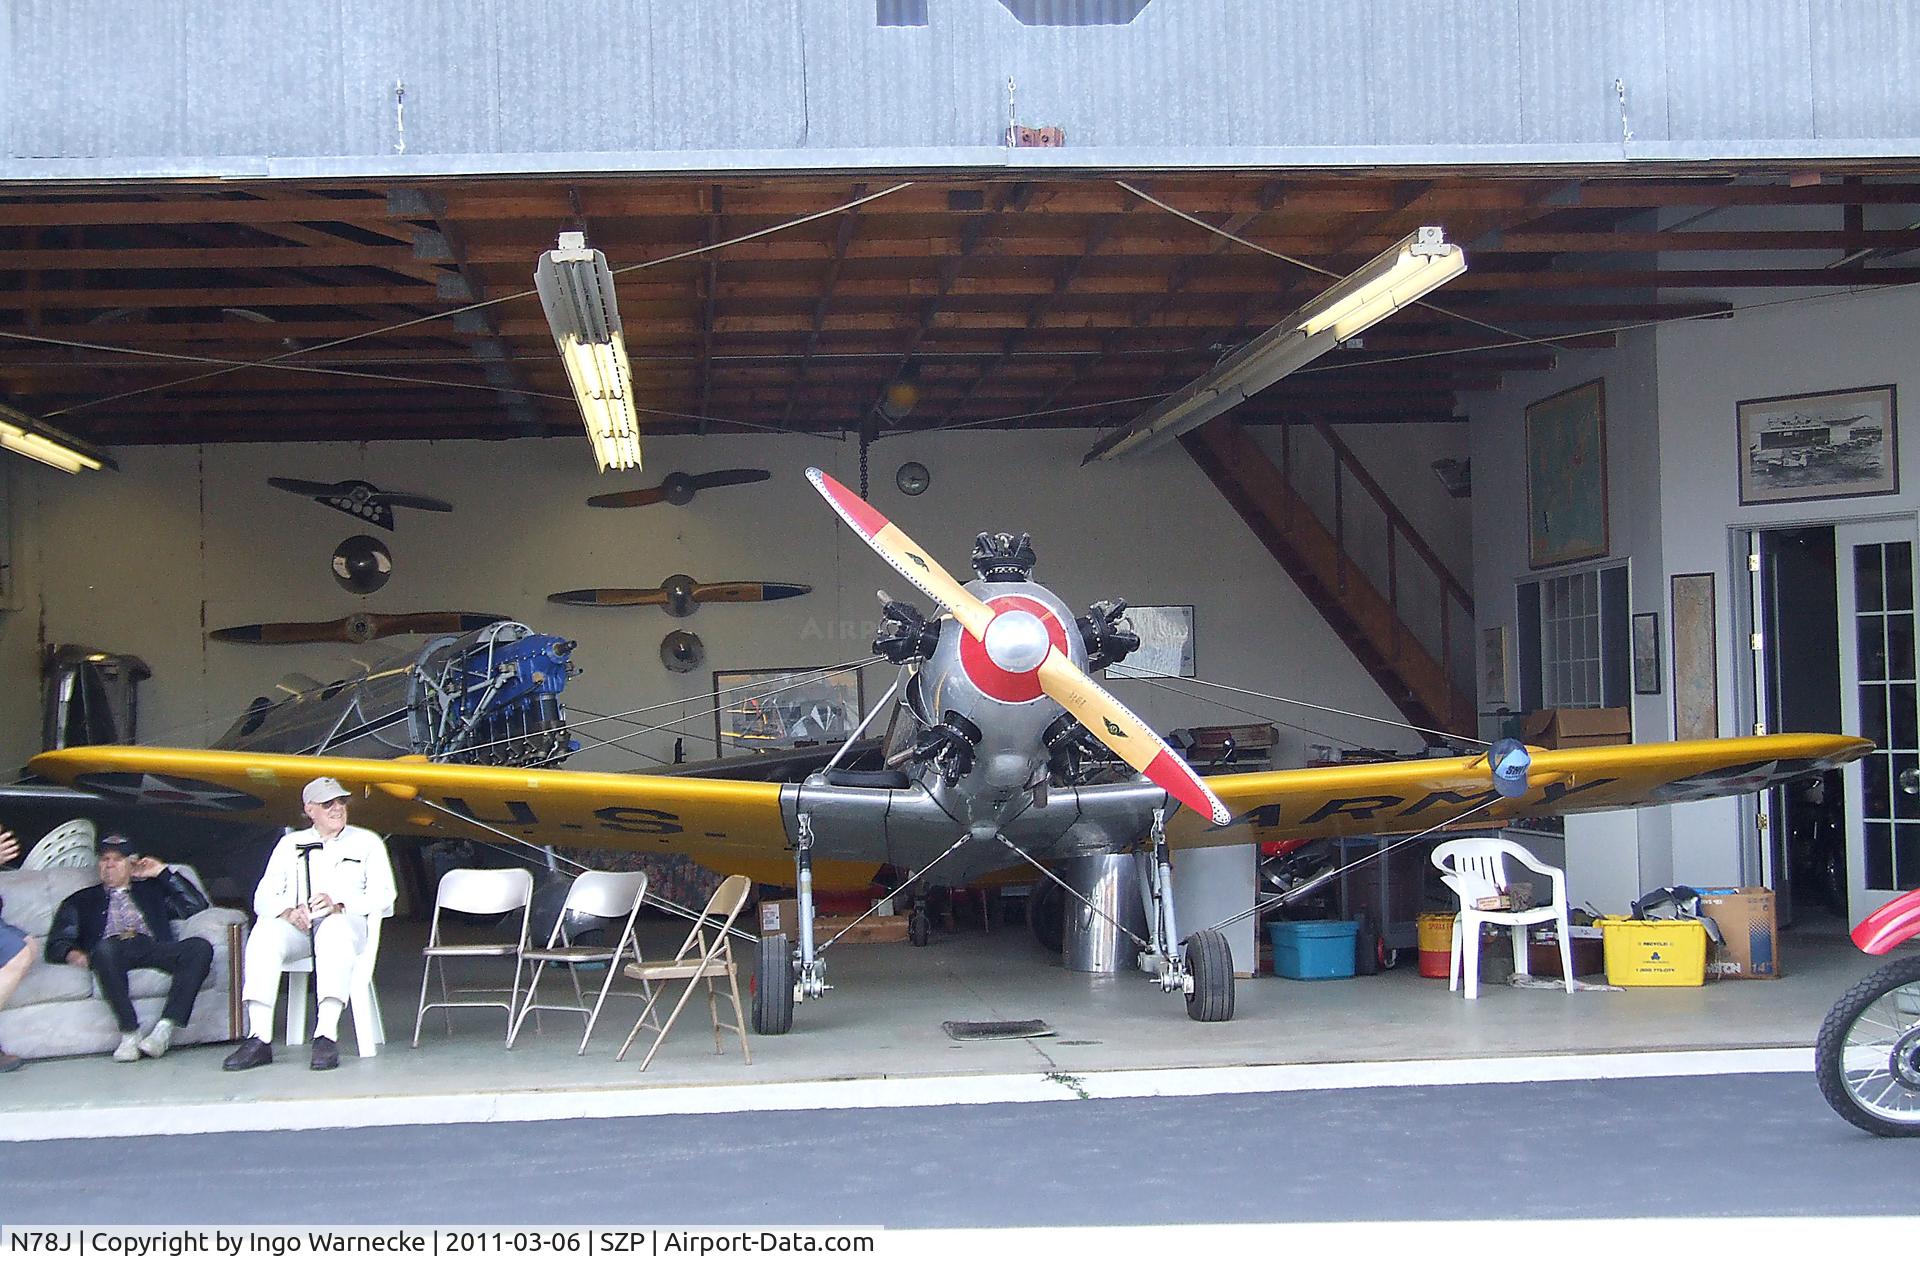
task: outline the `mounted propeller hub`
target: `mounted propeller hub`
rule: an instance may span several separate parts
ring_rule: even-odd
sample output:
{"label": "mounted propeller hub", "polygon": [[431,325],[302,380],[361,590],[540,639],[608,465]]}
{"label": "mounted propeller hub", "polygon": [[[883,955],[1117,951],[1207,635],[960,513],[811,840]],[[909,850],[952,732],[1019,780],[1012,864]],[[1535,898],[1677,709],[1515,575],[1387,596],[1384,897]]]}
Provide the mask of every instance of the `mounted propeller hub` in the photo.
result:
{"label": "mounted propeller hub", "polygon": [[1016,608],[999,612],[988,625],[984,641],[986,655],[998,668],[1009,673],[1024,674],[1032,672],[1044,661],[1053,644],[1046,624],[1032,612]]}

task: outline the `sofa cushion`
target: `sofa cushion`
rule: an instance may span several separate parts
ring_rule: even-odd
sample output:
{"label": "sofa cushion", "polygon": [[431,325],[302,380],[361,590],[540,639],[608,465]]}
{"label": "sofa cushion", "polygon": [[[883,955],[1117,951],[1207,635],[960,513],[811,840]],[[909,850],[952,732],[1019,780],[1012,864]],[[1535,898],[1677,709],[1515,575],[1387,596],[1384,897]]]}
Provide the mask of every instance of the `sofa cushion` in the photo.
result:
{"label": "sofa cushion", "polygon": [[66,965],[51,965],[37,961],[28,971],[6,1006],[8,1010],[22,1009],[39,1003],[90,999],[95,994],[94,980],[90,970]]}
{"label": "sofa cushion", "polygon": [[0,899],[4,900],[3,914],[6,920],[31,936],[44,939],[51,926],[53,917],[59,905],[70,894],[99,882],[98,874],[93,868],[77,869],[68,868],[37,871],[0,871]]}

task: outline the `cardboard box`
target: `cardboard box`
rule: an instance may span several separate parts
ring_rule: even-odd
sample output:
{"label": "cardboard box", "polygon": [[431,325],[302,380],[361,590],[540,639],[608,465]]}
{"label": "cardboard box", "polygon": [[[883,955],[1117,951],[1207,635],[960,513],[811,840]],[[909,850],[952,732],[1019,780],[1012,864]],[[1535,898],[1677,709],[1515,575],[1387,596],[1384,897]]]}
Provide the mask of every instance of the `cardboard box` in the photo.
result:
{"label": "cardboard box", "polygon": [[1630,711],[1627,707],[1610,708],[1575,708],[1532,711],[1522,719],[1521,738],[1527,744],[1551,748],[1578,748],[1630,743],[1632,738]]}
{"label": "cardboard box", "polygon": [[1781,974],[1774,891],[1763,887],[1701,889],[1700,913],[1715,920],[1723,941],[1711,946],[1706,975],[1715,979],[1777,979]]}

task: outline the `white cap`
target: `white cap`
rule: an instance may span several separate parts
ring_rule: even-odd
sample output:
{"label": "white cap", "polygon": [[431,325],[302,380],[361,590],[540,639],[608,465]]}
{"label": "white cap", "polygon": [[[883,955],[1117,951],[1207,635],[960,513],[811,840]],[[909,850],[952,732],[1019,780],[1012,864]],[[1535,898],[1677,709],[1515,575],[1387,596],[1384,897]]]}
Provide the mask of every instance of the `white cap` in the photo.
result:
{"label": "white cap", "polygon": [[329,802],[352,795],[338,780],[330,777],[319,777],[305,785],[302,795],[303,803],[309,805]]}

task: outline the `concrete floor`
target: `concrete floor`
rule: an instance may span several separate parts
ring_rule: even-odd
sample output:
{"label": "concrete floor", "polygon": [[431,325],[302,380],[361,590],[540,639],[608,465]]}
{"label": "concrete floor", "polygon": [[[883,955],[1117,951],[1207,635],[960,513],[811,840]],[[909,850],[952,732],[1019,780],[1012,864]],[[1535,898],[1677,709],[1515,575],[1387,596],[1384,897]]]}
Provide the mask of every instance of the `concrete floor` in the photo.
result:
{"label": "concrete floor", "polygon": [[[120,1066],[103,1057],[38,1061],[0,1081],[0,1138],[36,1138],[58,1109],[60,1134],[142,1132],[143,1124],[124,1120],[139,1111],[339,1099],[370,1103],[525,1092],[671,1091],[675,1088],[1051,1074],[1062,1080],[1115,1071],[1367,1063],[1666,1050],[1808,1047],[1830,1003],[1875,964],[1839,935],[1787,934],[1782,945],[1786,976],[1771,982],[1716,982],[1700,988],[1565,992],[1485,986],[1472,1004],[1407,965],[1376,977],[1310,982],[1261,977],[1240,981],[1234,1021],[1203,1025],[1186,1019],[1183,1003],[1137,973],[1103,977],[1070,973],[1044,954],[1022,927],[936,935],[932,946],[842,945],[830,957],[831,994],[799,1008],[791,1035],[752,1038],[753,1064],[743,1065],[736,1040],[714,1055],[703,1002],[696,997],[647,1073],[612,1058],[639,1008],[636,1000],[611,999],[587,1055],[575,1056],[582,1019],[562,1013],[545,1015],[543,1033],[529,1024],[515,1050],[504,1049],[501,1013],[455,1012],[451,1037],[439,1013],[429,1013],[419,1049],[409,1047],[420,973],[421,926],[395,923],[385,937],[380,983],[390,1043],[377,1058],[357,1058],[343,1020],[343,1067],[334,1073],[311,1073],[303,1048],[282,1049],[272,1066],[236,1075],[218,1070],[226,1047],[183,1048],[156,1062]],[[1057,1032],[1051,1039],[955,1043],[941,1022],[1042,1019]],[[665,920],[643,925],[648,957],[671,954],[682,929]],[[676,1110],[664,1096],[648,1110]]]}

